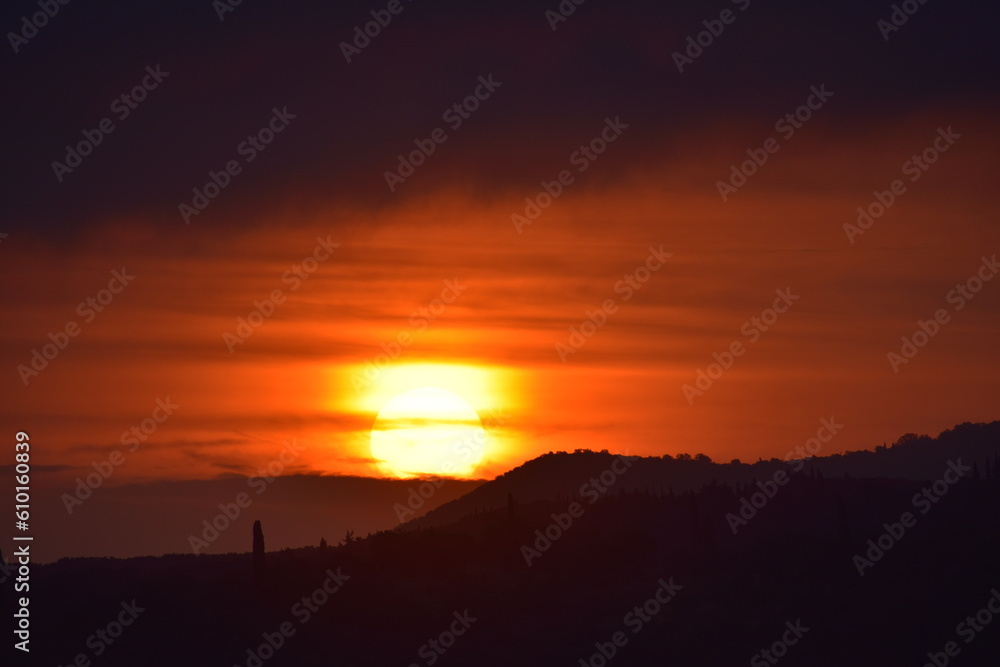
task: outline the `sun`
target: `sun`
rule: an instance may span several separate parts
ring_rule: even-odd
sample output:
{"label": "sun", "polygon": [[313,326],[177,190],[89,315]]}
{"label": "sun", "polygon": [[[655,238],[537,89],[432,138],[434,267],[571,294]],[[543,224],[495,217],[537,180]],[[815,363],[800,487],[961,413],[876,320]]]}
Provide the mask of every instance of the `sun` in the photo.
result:
{"label": "sun", "polygon": [[470,403],[453,392],[433,387],[419,387],[402,392],[387,402],[380,410],[374,422],[370,435],[371,453],[384,475],[402,478],[435,475],[455,477],[471,477],[482,459],[486,444],[486,434],[480,416]]}

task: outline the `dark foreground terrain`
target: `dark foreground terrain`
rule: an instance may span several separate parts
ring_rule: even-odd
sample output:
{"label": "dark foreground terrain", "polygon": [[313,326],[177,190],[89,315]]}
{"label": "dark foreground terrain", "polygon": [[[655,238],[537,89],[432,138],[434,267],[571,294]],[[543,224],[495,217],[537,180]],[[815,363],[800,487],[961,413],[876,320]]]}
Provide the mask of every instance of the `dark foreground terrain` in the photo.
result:
{"label": "dark foreground terrain", "polygon": [[[404,527],[340,545],[266,553],[263,563],[252,554],[127,559],[68,559],[31,569],[31,661],[38,665],[294,665],[568,665],[994,665],[1000,653],[1000,525],[999,423],[961,426],[934,439],[906,436],[894,447],[797,463],[774,460],[750,465],[664,459],[628,459],[597,453],[552,454],[530,462],[473,492],[479,499],[506,498],[504,503],[452,502],[470,510],[456,520],[442,521],[457,509],[449,504]],[[542,468],[551,483],[549,497],[538,497],[535,479]],[[3,583],[6,609],[12,609],[11,579]],[[684,480],[709,476],[693,490]]]}

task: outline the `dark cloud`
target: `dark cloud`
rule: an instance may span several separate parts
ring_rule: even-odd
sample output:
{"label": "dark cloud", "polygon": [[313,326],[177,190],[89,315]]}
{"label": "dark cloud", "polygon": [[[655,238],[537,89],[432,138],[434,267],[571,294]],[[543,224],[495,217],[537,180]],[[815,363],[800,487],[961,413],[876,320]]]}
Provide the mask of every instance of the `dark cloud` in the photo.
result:
{"label": "dark cloud", "polygon": [[[10,49],[2,60],[7,106],[4,147],[9,198],[0,222],[6,232],[31,232],[65,244],[99,221],[126,220],[135,226],[155,222],[185,234],[177,206],[236,154],[238,144],[267,123],[275,107],[297,116],[194,223],[203,226],[267,224],[290,212],[299,218],[338,201],[373,209],[456,183],[484,195],[533,185],[597,130],[606,115],[632,122],[634,135],[608,158],[611,173],[640,169],[696,129],[753,119],[766,122],[802,103],[811,85],[826,82],[839,96],[828,122],[848,129],[949,101],[971,104],[996,101],[992,81],[998,64],[992,31],[998,8],[974,2],[927,3],[885,42],[875,23],[892,12],[889,3],[846,2],[810,4],[753,0],[744,12],[734,3],[587,2],[552,32],[543,13],[557,2],[403,2],[404,10],[348,65],[338,45],[385,3],[283,3],[260,1],[242,4],[220,21],[211,3],[69,3],[15,54]],[[442,124],[441,111],[472,92],[479,76],[492,74],[502,85],[395,195],[389,193],[381,174],[396,164],[395,156]],[[734,9],[737,19],[680,75],[671,55],[724,8]],[[58,184],[50,163],[107,116],[117,128]],[[111,101],[141,81],[149,65],[170,73],[124,121],[110,111]],[[0,23],[6,31],[18,29],[22,16],[38,10],[33,2],[7,4]]]}

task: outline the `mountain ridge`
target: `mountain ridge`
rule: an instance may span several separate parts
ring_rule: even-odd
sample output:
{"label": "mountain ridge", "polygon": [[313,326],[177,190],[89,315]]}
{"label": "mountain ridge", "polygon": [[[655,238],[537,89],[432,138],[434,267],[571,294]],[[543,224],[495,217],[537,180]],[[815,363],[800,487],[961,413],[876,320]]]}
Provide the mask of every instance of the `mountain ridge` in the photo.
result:
{"label": "mountain ridge", "polygon": [[[890,445],[877,446],[871,450],[857,450],[807,458],[769,459],[747,464],[736,459],[728,463],[716,463],[703,454],[653,457],[630,457],[626,454],[578,449],[573,452],[549,452],[517,466],[461,496],[403,523],[397,530],[409,530],[444,526],[475,513],[504,506],[510,494],[518,503],[579,497],[581,488],[612,465],[616,457],[626,457],[634,461],[615,488],[620,491],[643,489],[681,493],[698,490],[711,483],[739,486],[770,478],[780,470],[832,477],[884,478],[917,481],[936,479],[947,466],[948,458],[962,458],[965,464],[984,472],[987,465],[995,467],[1000,447],[1000,421],[974,423],[964,422],[933,436],[906,433]],[[805,453],[807,444],[798,449]]]}

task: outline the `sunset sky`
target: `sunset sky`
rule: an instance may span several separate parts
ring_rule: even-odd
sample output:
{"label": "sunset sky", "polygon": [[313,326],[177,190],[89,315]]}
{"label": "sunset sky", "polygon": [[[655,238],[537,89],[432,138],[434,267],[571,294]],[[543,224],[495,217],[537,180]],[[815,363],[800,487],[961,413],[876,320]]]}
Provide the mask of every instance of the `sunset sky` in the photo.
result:
{"label": "sunset sky", "polygon": [[[886,40],[876,23],[893,12],[888,3],[610,3],[593,0],[553,27],[544,14],[558,3],[401,2],[402,11],[347,62],[342,46],[385,3],[294,4],[248,1],[219,17],[210,2],[152,8],[137,3],[67,4],[2,64],[6,95],[4,203],[1,214],[3,432],[30,431],[36,464],[69,481],[118,448],[126,455],[114,484],[254,474],[293,441],[302,446],[285,473],[380,475],[368,442],[377,411],[400,392],[427,385],[457,394],[477,411],[487,432],[485,454],[473,477],[491,477],[547,451],[591,448],[650,455],[703,452],[718,461],[780,457],[815,433],[823,417],[846,425],[823,453],[874,447],[910,431],[934,434],[957,423],[997,419],[1000,281],[993,281],[1000,242],[996,213],[997,57],[983,47],[992,40],[997,10],[975,2],[926,3]],[[680,72],[674,54],[726,8],[735,19]],[[104,119],[115,126],[71,172],[52,166]],[[176,407],[132,452],[122,438],[168,398]],[[698,396],[684,391],[738,340],[742,354]],[[935,312],[943,323],[907,364],[890,360]],[[21,369],[69,324],[77,334],[36,374]],[[238,323],[279,290],[270,316],[237,344]],[[183,214],[212,175],[229,183],[196,216]],[[755,154],[767,160],[723,198],[718,185]],[[386,179],[419,144],[435,148],[405,179]],[[858,234],[858,208],[889,197],[895,201]],[[18,2],[4,10],[4,30],[15,30],[36,5]],[[573,331],[599,311],[607,321],[573,349]],[[113,102],[145,80],[147,89],[133,110]],[[244,142],[270,123],[273,142],[252,151]],[[751,321],[776,304],[784,311],[768,326]],[[547,203],[543,182],[559,194],[539,214],[525,199]],[[368,366],[403,339],[389,365]],[[465,100],[467,118],[447,111]],[[86,299],[112,298],[97,311]]]}

